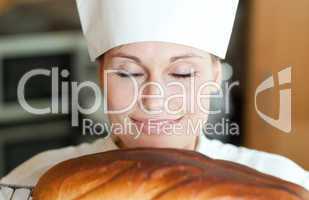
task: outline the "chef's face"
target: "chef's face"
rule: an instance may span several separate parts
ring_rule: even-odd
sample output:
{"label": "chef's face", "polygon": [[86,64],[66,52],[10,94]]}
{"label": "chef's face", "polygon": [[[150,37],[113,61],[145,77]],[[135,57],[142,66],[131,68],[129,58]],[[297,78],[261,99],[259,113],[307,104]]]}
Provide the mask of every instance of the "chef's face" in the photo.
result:
{"label": "chef's face", "polygon": [[214,85],[220,83],[221,73],[221,63],[209,54],[200,50],[186,46],[160,42],[142,42],[121,46],[113,49],[104,54],[99,60],[100,64],[101,83],[105,90],[107,102],[107,107],[109,111],[108,116],[112,127],[112,133],[117,136],[126,147],[156,147],[179,148],[193,149],[198,135],[201,133],[202,125],[208,119],[209,103],[209,98],[204,96],[214,91]]}

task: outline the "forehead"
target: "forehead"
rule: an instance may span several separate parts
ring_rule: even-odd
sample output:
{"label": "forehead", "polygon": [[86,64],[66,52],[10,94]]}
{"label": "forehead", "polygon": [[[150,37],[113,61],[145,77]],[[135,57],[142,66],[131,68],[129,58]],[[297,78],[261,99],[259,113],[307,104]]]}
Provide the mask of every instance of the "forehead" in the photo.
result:
{"label": "forehead", "polygon": [[119,46],[112,49],[105,53],[104,57],[106,58],[110,58],[118,54],[125,54],[132,55],[137,57],[146,59],[149,58],[153,58],[154,56],[157,58],[169,58],[177,56],[186,55],[192,55],[204,57],[206,58],[211,56],[206,52],[193,47],[178,44],[163,42],[139,42],[137,43],[133,43]]}

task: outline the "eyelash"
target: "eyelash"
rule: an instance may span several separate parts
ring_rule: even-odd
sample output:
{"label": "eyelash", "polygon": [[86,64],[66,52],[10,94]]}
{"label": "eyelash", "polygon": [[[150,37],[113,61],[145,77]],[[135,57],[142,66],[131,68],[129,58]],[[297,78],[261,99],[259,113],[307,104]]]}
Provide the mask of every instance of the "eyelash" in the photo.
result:
{"label": "eyelash", "polygon": [[144,75],[145,74],[139,73],[131,73],[117,72],[116,74],[120,77],[125,78],[132,77],[130,76],[135,77],[140,77]]}
{"label": "eyelash", "polygon": [[184,74],[169,74],[177,78],[183,79],[193,77],[196,75],[196,72],[192,73]]}
{"label": "eyelash", "polygon": [[[144,75],[145,74],[139,73],[130,73],[118,72],[116,73],[119,77],[126,78],[127,78],[131,76],[134,77],[140,77]],[[176,73],[170,74],[171,75],[177,78],[182,79],[193,77],[196,75],[196,72],[192,73],[186,74],[174,74]]]}

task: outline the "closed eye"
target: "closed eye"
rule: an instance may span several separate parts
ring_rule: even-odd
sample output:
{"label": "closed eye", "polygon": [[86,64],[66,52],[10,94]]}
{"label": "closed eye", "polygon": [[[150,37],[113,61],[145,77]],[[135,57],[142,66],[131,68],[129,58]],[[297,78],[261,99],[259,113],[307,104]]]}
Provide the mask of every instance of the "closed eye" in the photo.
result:
{"label": "closed eye", "polygon": [[143,73],[136,73],[122,72],[116,72],[116,74],[120,77],[124,78],[133,77],[140,77],[144,75]]}
{"label": "closed eye", "polygon": [[192,73],[181,74],[173,73],[169,74],[177,78],[187,78],[194,77],[196,74],[196,72]]}

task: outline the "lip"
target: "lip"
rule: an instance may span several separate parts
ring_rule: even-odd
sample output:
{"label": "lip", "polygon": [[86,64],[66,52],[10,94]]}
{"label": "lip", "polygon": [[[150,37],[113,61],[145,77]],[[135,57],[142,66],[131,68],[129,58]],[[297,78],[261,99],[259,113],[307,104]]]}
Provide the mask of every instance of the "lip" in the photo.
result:
{"label": "lip", "polygon": [[181,117],[180,117],[173,119],[169,119],[153,118],[138,118],[130,117],[131,120],[135,123],[135,122],[140,123],[146,123],[144,124],[151,123],[155,124],[172,123],[176,123],[180,121],[183,117],[182,115]]}
{"label": "lip", "polygon": [[182,116],[174,119],[150,118],[140,118],[130,117],[131,120],[135,125],[138,130],[138,131],[143,132],[143,133],[152,135],[154,134],[158,135],[162,134],[166,125],[172,125],[177,123],[184,117]]}

